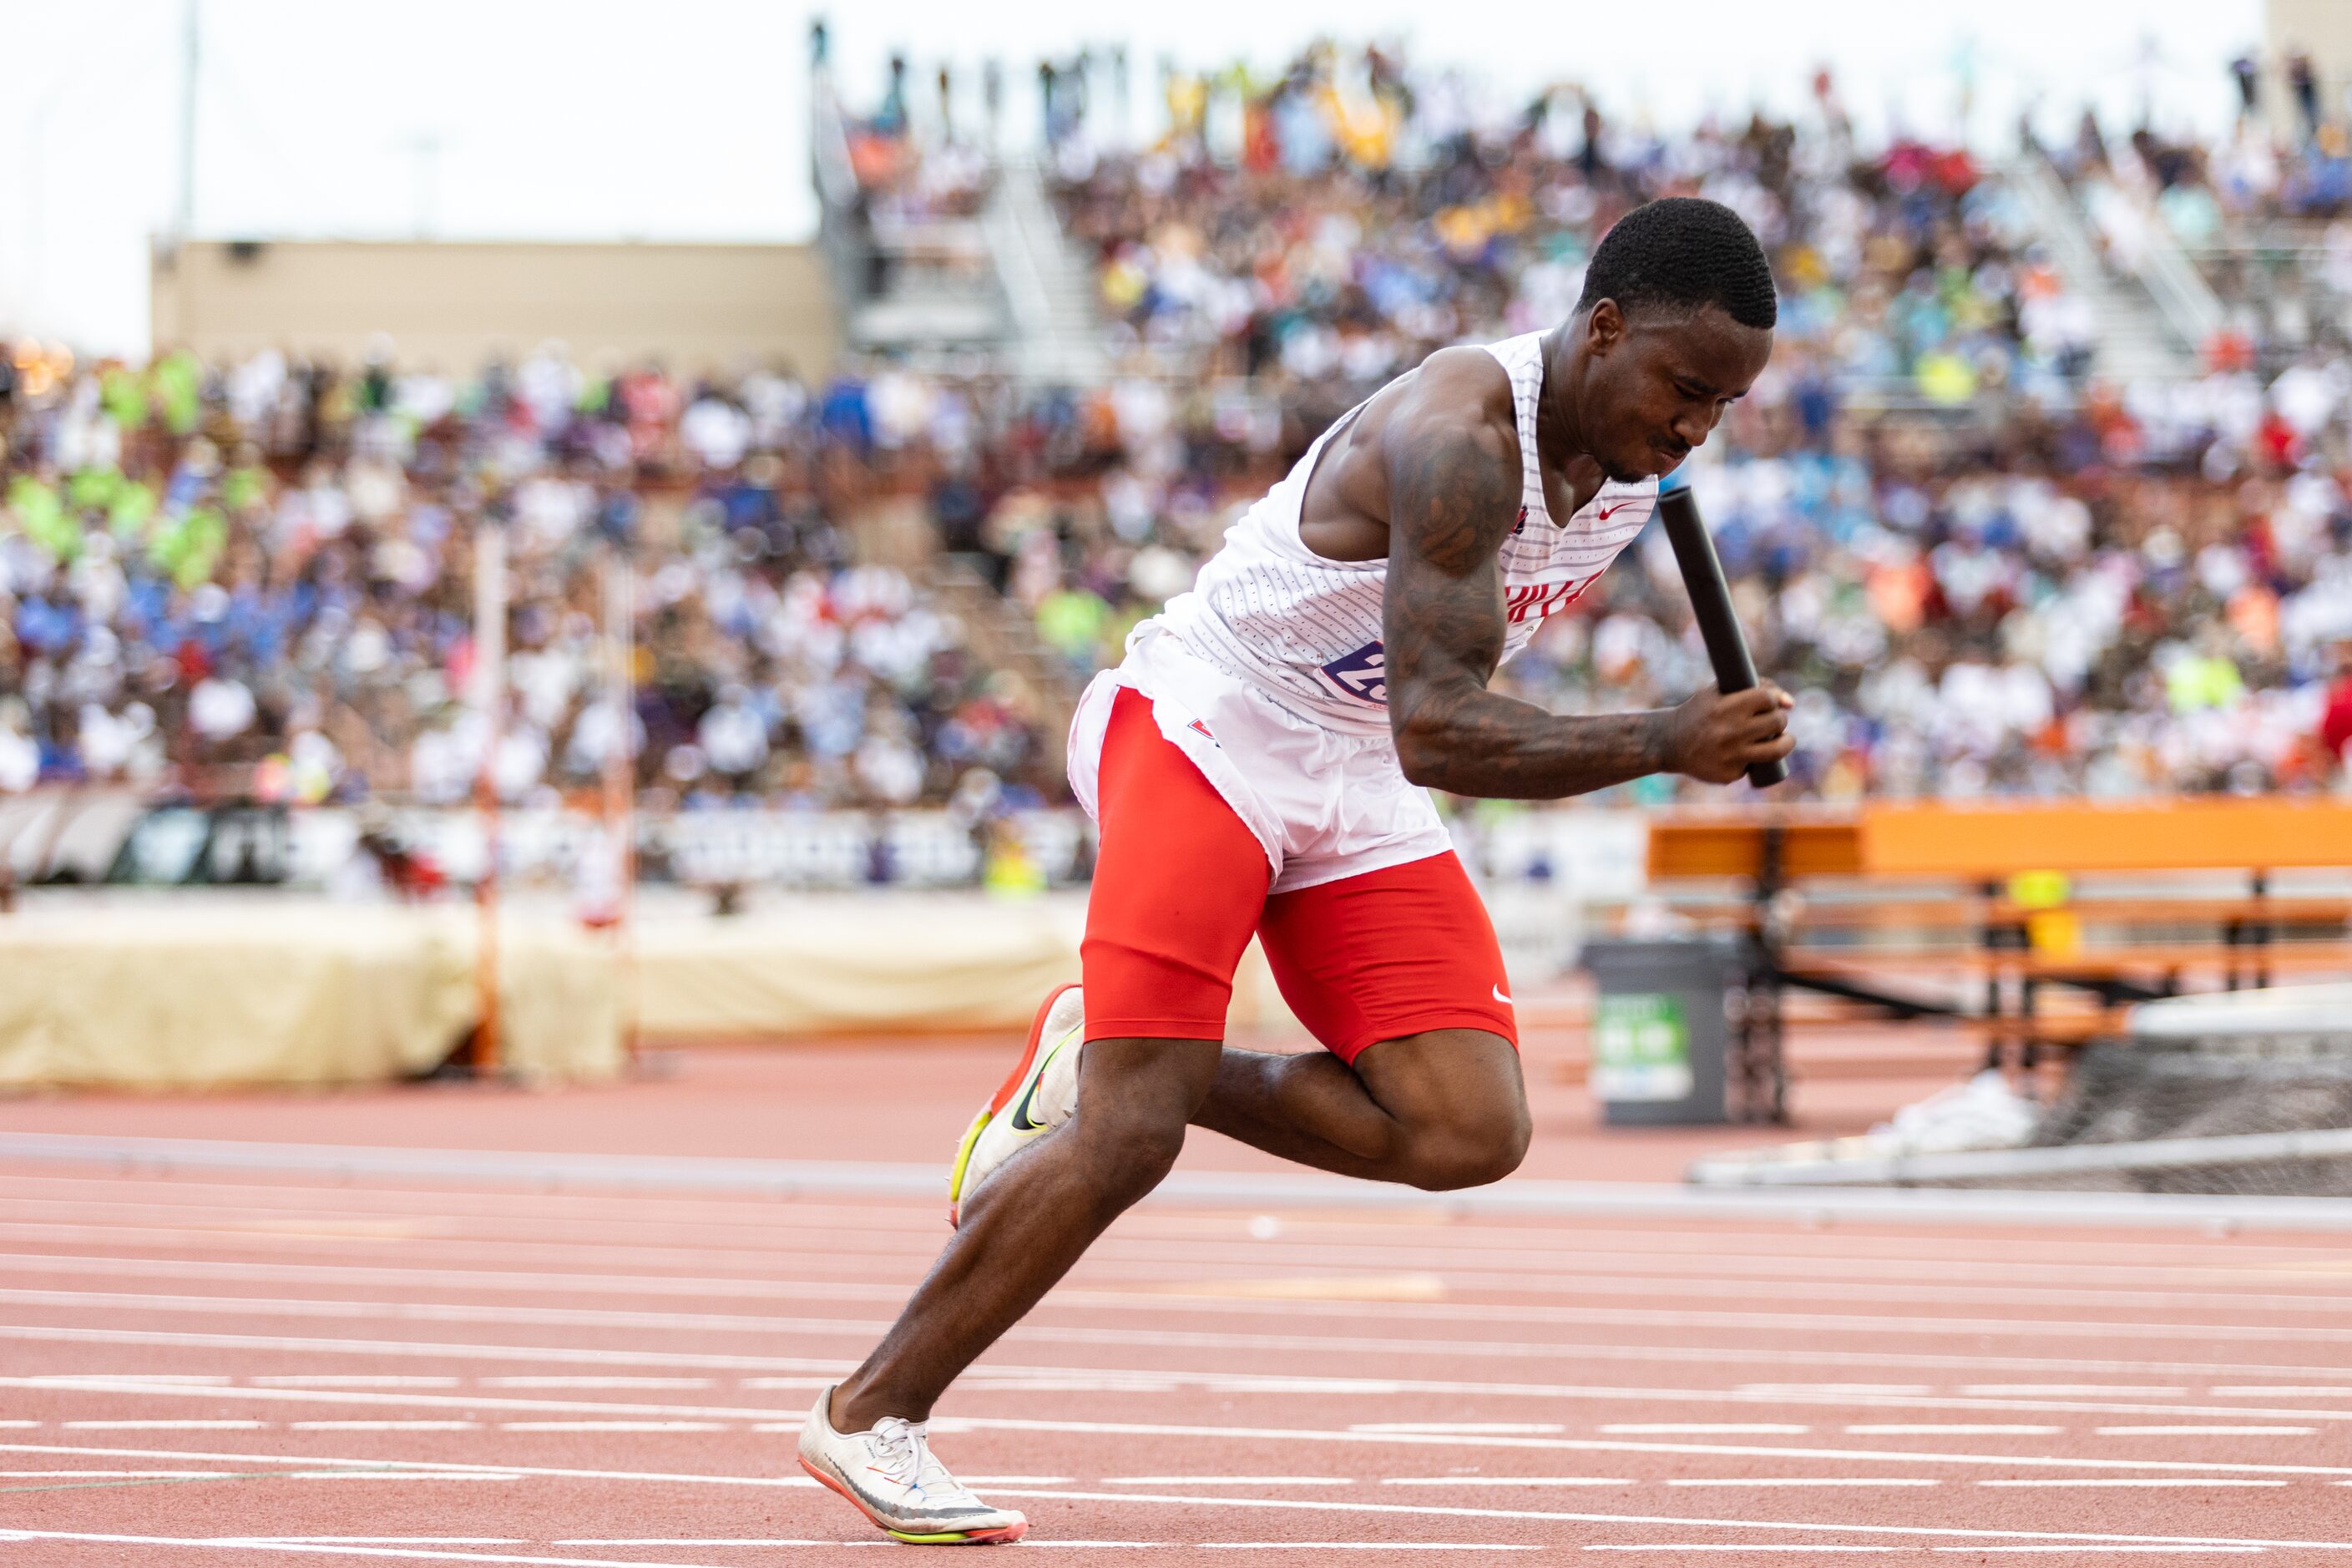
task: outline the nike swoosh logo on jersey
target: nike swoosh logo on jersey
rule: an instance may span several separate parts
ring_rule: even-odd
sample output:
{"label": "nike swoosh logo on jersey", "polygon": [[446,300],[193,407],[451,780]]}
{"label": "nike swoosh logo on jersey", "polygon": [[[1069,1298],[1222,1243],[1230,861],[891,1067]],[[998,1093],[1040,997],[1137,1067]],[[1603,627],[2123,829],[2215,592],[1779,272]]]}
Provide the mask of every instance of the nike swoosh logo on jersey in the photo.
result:
{"label": "nike swoosh logo on jersey", "polygon": [[1498,984],[1492,986],[1492,992],[1495,999],[1507,1005],[1515,1005],[1512,998],[1502,992]]}
{"label": "nike swoosh logo on jersey", "polygon": [[1595,521],[1605,521],[1616,512],[1622,510],[1634,503],[1630,500],[1616,502],[1611,506],[1597,508],[1595,514]]}

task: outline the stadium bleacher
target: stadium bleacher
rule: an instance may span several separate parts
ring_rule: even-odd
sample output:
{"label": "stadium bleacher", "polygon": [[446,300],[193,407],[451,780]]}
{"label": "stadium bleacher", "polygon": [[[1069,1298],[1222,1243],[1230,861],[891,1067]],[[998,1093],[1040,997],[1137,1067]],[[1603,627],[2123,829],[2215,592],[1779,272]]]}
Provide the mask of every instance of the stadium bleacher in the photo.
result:
{"label": "stadium bleacher", "polygon": [[[88,363],[28,341],[7,353],[0,586],[0,791],[75,781],[272,800],[456,802],[485,742],[464,702],[472,530],[502,519],[515,550],[514,682],[496,772],[509,801],[547,805],[592,785],[617,736],[593,697],[593,577],[608,540],[625,542],[635,575],[637,782],[654,807],[888,810],[1003,790],[1016,808],[1062,799],[1054,732],[1069,694],[1213,550],[1226,521],[1331,417],[1439,342],[1534,327],[1573,303],[1581,258],[1618,211],[1657,194],[1699,191],[1738,205],[1770,243],[1785,295],[1779,357],[1695,476],[1762,661],[1801,692],[1794,795],[1978,795],[2326,789],[2340,775],[2352,608],[2352,525],[2338,415],[2352,386],[2338,316],[2208,345],[2194,374],[2167,383],[2107,377],[2066,276],[2019,171],[1918,142],[1863,147],[1826,80],[1802,121],[1713,125],[1669,141],[1615,123],[1570,89],[1500,110],[1398,57],[1318,47],[1213,114],[1209,83],[1171,75],[1166,132],[1147,147],[1089,144],[1084,115],[1066,115],[1042,170],[1066,241],[1090,266],[1110,374],[1094,385],[1043,382],[991,361],[857,354],[816,386],[775,373],[694,381],[648,366],[582,367],[546,352],[458,379],[379,362]],[[2121,139],[2051,154],[2097,234],[2096,182],[2139,191],[2218,286],[2233,276],[2213,247],[2329,217],[2326,145],[2255,155],[2244,132],[2216,150]],[[1669,569],[1652,554],[1632,560],[1506,675],[1513,690],[1554,707],[1629,707],[1676,697],[1704,668]],[[841,115],[839,144],[869,229],[980,225],[1029,170],[908,111],[903,80],[874,115]],[[931,525],[885,542],[875,518],[911,500]],[[2323,235],[2293,252],[2325,284],[2342,243]],[[1646,804],[1677,787],[1654,779],[1615,793]]]}

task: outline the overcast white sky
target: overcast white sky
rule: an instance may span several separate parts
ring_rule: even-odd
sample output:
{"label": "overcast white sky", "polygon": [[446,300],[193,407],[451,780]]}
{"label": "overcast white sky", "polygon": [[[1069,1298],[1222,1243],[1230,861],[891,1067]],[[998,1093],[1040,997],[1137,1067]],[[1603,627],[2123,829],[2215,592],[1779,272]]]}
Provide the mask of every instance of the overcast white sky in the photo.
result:
{"label": "overcast white sky", "polygon": [[[201,236],[791,239],[814,223],[805,173],[805,27],[819,7],[765,0],[203,0],[194,226]],[[2233,105],[2226,61],[2260,36],[2260,0],[1689,0],[1669,5],[1514,0],[1188,0],[1146,7],[1118,0],[864,0],[831,8],[837,74],[854,103],[872,101],[891,49],[907,49],[919,68],[1004,58],[1013,127],[1034,123],[1034,65],[1041,55],[1124,41],[1135,63],[1139,122],[1156,109],[1155,61],[1276,63],[1311,36],[1405,40],[1417,59],[1463,64],[1514,92],[1561,79],[1587,83],[1612,112],[1685,125],[1706,107],[1794,106],[1815,64],[1830,64],[1864,121],[1948,132],[1972,61],[1977,140],[2003,140],[2021,106],[2037,103],[2053,131],[2088,99],[2122,119],[2152,94],[2161,120],[2216,127]],[[0,123],[0,334],[26,330],[99,352],[144,352],[148,238],[171,224],[178,186],[184,0],[0,0],[0,56],[11,66]]]}

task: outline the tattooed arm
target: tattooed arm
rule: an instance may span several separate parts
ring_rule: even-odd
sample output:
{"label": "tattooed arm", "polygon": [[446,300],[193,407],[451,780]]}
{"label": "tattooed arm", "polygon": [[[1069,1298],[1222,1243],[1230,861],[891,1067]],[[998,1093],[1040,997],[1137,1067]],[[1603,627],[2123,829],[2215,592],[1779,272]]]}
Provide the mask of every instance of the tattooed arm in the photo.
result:
{"label": "tattooed arm", "polygon": [[1786,754],[1785,697],[1769,686],[1725,697],[1710,687],[1675,709],[1613,715],[1559,716],[1486,689],[1502,654],[1507,625],[1498,551],[1517,518],[1523,476],[1506,383],[1499,405],[1465,366],[1432,364],[1387,421],[1381,442],[1386,460],[1390,546],[1384,619],[1388,700],[1392,729],[1404,773],[1416,784],[1477,797],[1541,799],[1577,795],[1659,771],[1684,773],[1715,783],[1729,783],[1757,758]]}

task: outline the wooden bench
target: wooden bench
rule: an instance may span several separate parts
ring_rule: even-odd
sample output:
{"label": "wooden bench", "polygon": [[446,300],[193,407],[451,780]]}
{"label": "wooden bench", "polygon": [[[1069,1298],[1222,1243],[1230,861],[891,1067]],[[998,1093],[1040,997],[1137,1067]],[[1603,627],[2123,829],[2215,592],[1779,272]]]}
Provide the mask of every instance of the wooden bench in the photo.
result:
{"label": "wooden bench", "polygon": [[1989,1063],[2033,1067],[2042,1054],[2115,1033],[2128,1005],[2210,984],[2230,989],[2286,978],[2352,973],[2352,902],[2340,876],[2329,887],[2277,886],[2278,872],[2352,871],[2352,805],[2327,800],[2198,799],[2102,805],[2081,802],[1954,805],[1902,804],[1664,812],[1652,822],[1649,852],[1651,890],[1685,923],[1740,933],[1750,953],[1745,1002],[1734,1020],[1731,1075],[1736,1112],[1752,1120],[1780,1120],[1785,1113],[1784,995],[1792,987],[1839,999],[1872,1018],[1947,1019],[1985,1038]]}

